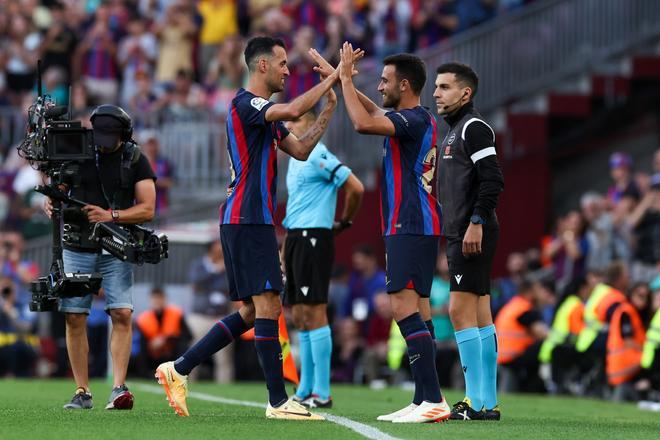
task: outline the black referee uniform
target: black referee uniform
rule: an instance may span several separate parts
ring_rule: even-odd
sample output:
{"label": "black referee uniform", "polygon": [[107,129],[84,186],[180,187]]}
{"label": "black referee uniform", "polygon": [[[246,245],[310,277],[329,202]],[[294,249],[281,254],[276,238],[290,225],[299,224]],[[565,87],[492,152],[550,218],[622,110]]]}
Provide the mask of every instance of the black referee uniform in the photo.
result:
{"label": "black referee uniform", "polygon": [[[443,232],[447,239],[447,253],[450,276],[450,291],[462,291],[474,293],[480,296],[490,294],[490,274],[499,234],[499,226],[495,212],[498,197],[504,186],[502,172],[496,157],[495,138],[494,132],[470,102],[459,109],[456,113],[445,117],[450,129],[442,143],[439,153],[438,180],[438,193],[443,213]],[[462,241],[470,222],[483,224],[482,252],[478,255],[469,257],[463,256]]]}

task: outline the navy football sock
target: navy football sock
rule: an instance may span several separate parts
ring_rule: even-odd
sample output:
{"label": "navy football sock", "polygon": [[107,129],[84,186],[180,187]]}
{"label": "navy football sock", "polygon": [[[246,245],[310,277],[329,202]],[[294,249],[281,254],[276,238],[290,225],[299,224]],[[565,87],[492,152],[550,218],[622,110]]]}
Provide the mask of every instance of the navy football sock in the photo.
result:
{"label": "navy football sock", "polygon": [[419,378],[423,391],[422,400],[437,403],[442,400],[433,355],[433,342],[431,338],[430,332],[418,313],[417,312],[397,322],[407,344],[410,367],[413,372],[413,377]]}
{"label": "navy football sock", "polygon": [[[418,378],[413,375],[413,377],[415,384],[415,390],[413,400],[412,402],[417,405],[420,405],[423,401],[423,386],[421,382]],[[436,350],[435,341],[434,326],[432,320],[429,320],[425,322],[430,334],[433,344],[433,352],[434,366],[435,368]]]}
{"label": "navy football sock", "polygon": [[269,401],[272,407],[279,406],[287,400],[287,396],[284,384],[281,345],[279,339],[279,329],[277,320],[258,318],[255,321],[255,345],[260,362],[264,373],[269,393]]}
{"label": "navy football sock", "polygon": [[243,320],[238,311],[219,321],[211,328],[207,334],[194,345],[187,350],[183,355],[174,362],[175,369],[179,374],[188,375],[192,369],[221,349],[226,346],[250,328]]}

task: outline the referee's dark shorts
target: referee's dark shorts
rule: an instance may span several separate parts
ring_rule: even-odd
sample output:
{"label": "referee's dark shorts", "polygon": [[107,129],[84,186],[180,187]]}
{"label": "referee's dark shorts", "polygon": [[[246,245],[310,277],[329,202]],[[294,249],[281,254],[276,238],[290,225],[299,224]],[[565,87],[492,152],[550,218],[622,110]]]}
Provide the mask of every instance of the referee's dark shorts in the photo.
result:
{"label": "referee's dark shorts", "polygon": [[286,280],[284,304],[288,305],[303,304],[327,304],[329,283],[334,259],[334,235],[332,230],[323,228],[309,228],[305,229],[288,229],[284,250]]}
{"label": "referee's dark shorts", "polygon": [[483,225],[482,251],[481,254],[469,257],[464,256],[462,250],[463,235],[456,237],[447,237],[447,255],[450,278],[450,291],[470,292],[480,296],[489,295],[491,292],[490,279],[491,270],[499,235],[499,224],[489,225]]}

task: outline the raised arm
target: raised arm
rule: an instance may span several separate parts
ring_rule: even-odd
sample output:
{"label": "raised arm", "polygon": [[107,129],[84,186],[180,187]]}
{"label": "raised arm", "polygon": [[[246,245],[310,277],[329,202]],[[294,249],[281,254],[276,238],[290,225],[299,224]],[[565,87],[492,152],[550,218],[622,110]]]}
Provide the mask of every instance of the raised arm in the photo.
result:
{"label": "raised arm", "polygon": [[353,49],[350,43],[345,42],[341,52],[341,62],[339,68],[340,76],[344,98],[345,106],[355,129],[360,133],[365,134],[374,134],[386,136],[393,136],[395,133],[395,125],[385,116],[374,116],[370,114],[360,100],[357,91],[352,81],[353,59]]}
{"label": "raised arm", "polygon": [[327,128],[337,103],[337,97],[333,90],[329,89],[330,90],[326,93],[327,101],[323,109],[311,127],[298,139],[292,132],[283,139],[280,145],[280,149],[296,159],[306,161],[309,155],[316,145]]}
{"label": "raised arm", "polygon": [[292,120],[297,119],[312,108],[332,87],[338,79],[338,73],[336,70],[318,84],[289,103],[275,104],[269,107],[266,112],[265,117],[267,122],[277,121]]}

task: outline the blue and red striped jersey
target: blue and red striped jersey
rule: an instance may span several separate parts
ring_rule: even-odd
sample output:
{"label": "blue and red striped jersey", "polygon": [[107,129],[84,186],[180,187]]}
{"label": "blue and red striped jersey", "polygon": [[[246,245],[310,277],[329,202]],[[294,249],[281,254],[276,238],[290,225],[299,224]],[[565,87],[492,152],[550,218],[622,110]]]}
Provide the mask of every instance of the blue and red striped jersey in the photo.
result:
{"label": "blue and red striped jersey", "polygon": [[227,200],[221,205],[219,210],[220,224],[273,224],[273,215],[276,203],[277,163],[277,144],[290,133],[281,121],[269,122],[265,120],[266,111],[273,103],[241,88],[232,101],[227,118],[226,128],[228,141],[227,145],[230,161],[232,179],[227,191]]}
{"label": "blue and red striped jersey", "polygon": [[384,236],[399,234],[424,235],[440,235],[442,215],[440,205],[432,194],[432,181],[434,176],[436,161],[437,124],[435,118],[423,107],[419,106],[415,108],[389,112],[385,114],[395,126],[395,136],[385,137],[381,189],[381,227]]}

